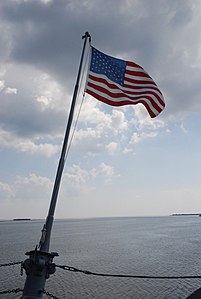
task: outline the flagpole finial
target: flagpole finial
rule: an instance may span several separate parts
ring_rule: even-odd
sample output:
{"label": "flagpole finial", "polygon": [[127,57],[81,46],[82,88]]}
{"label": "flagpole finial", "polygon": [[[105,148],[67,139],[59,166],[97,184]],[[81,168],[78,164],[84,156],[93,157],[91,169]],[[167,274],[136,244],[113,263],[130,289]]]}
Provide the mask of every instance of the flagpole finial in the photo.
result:
{"label": "flagpole finial", "polygon": [[85,32],[85,35],[82,36],[82,39],[87,38],[89,38],[89,42],[91,42],[91,34],[90,36],[89,32]]}

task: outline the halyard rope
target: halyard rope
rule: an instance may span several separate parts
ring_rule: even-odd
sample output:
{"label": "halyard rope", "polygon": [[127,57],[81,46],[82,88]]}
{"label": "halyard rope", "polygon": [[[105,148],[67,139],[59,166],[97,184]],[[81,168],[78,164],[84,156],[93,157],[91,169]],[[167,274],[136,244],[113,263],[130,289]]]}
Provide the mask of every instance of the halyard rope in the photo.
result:
{"label": "halyard rope", "polygon": [[[66,161],[72,142],[74,136],[78,121],[81,111],[81,110],[83,103],[85,95],[85,91],[82,96],[82,98],[78,111],[75,121],[71,136],[65,157],[65,161]],[[82,86],[84,74],[84,71],[86,67],[87,60],[89,55],[89,51],[90,47],[89,47],[87,52],[84,65],[82,73],[80,82],[78,91],[78,95],[77,98],[79,98],[81,86]]]}

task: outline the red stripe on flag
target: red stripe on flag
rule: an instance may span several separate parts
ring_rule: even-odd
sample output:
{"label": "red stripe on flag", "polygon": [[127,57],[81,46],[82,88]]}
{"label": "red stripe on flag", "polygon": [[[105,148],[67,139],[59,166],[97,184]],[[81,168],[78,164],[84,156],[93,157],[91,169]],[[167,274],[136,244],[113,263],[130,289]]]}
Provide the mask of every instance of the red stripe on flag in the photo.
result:
{"label": "red stripe on flag", "polygon": [[126,61],[126,65],[130,67],[136,67],[141,69],[144,70],[141,66],[134,62],[128,61]]}
{"label": "red stripe on flag", "polygon": [[129,105],[130,104],[135,105],[139,103],[143,104],[152,118],[156,116],[164,109],[165,105],[162,93],[161,92],[156,84],[146,71],[139,65],[134,62],[126,61],[113,57],[107,55],[92,47],[91,63],[87,81],[86,92],[101,101],[110,105],[115,106]]}
{"label": "red stripe on flag", "polygon": [[137,80],[133,78],[131,78],[125,77],[124,79],[124,83],[125,81],[128,82],[135,84],[144,85],[149,84],[155,86],[153,85],[157,86],[155,82],[153,81],[138,80]]}
{"label": "red stripe on flag", "polygon": [[[162,109],[158,106],[154,99],[148,95],[137,95],[133,97],[123,92],[113,93],[109,90],[105,88],[101,87],[90,82],[88,82],[88,86],[95,90],[99,91],[100,92],[103,94],[105,94],[114,99],[114,101],[116,104],[115,99],[119,99],[124,97],[127,98],[129,103],[135,105],[139,102],[139,100],[144,98],[148,100],[155,109],[159,112],[161,112]],[[121,102],[125,102],[125,100],[121,100],[123,101],[118,101],[118,103]],[[120,104],[114,106],[120,106],[124,104],[118,105]],[[89,91],[87,88],[87,92]]]}
{"label": "red stripe on flag", "polygon": [[134,77],[136,76],[139,77],[143,77],[148,78],[152,80],[153,80],[148,74],[144,72],[139,70],[140,71],[134,70],[136,71],[128,70],[126,68],[126,72],[125,73],[130,75]]}
{"label": "red stripe on flag", "polygon": [[[133,96],[142,96],[147,97],[147,95],[153,95],[159,102],[162,106],[164,106],[164,102],[162,101],[160,97],[155,91],[158,91],[158,89],[153,89],[147,88],[147,91],[137,91],[130,86],[128,87],[133,90],[132,91],[128,91],[124,89],[126,87],[124,86],[121,88],[118,86],[114,84],[109,83],[108,81],[102,78],[97,78],[91,75],[89,75],[89,78],[94,82],[88,82],[88,86],[93,87],[91,88],[96,89],[113,97],[116,98],[123,96],[124,97],[128,97],[131,99],[133,98],[129,96],[135,95]],[[150,100],[154,108],[158,110],[158,108],[161,109],[155,102],[155,100],[149,97],[148,99]],[[98,82],[102,83],[108,87],[108,89],[101,87],[96,84],[96,82]],[[112,93],[113,90],[117,90],[120,92],[118,93]]]}
{"label": "red stripe on flag", "polygon": [[132,102],[128,100],[124,100],[117,102],[112,101],[106,98],[99,95],[92,91],[87,89],[86,92],[100,101],[112,106],[116,106],[131,105],[135,105],[140,103],[144,105],[146,108],[151,118],[154,118],[156,116],[145,101],[141,99],[142,100],[138,100],[135,104]]}

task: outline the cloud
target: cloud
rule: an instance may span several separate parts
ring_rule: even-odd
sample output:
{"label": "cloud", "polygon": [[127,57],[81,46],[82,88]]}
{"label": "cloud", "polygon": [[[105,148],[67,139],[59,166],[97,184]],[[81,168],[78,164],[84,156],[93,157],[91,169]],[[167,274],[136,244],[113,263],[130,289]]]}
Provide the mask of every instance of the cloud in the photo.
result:
{"label": "cloud", "polygon": [[4,93],[7,94],[17,94],[17,90],[18,89],[14,88],[7,87],[6,89],[5,87]]}
{"label": "cloud", "polygon": [[130,143],[130,144],[134,144],[138,143],[143,140],[149,138],[155,138],[157,136],[157,132],[153,132],[147,133],[141,132],[143,133],[134,133],[131,138]]}
{"label": "cloud", "polygon": [[[67,114],[68,102],[65,104],[66,95],[60,85],[52,79],[49,75],[41,73],[29,67],[25,67],[22,69],[18,66],[13,65],[13,66],[9,68],[4,76],[4,80],[2,80],[1,100],[0,121],[0,126],[5,130],[13,132],[17,135],[23,137],[28,137],[51,134],[57,134],[64,130]],[[46,104],[40,100],[43,98],[47,100]],[[13,85],[16,87],[10,88],[8,85]]]}
{"label": "cloud", "polygon": [[4,200],[3,201],[8,198],[12,198],[14,197],[14,193],[12,189],[9,185],[10,184],[8,184],[1,182],[0,183],[0,199]]}
{"label": "cloud", "polygon": [[100,172],[104,177],[104,179],[106,184],[111,184],[112,182],[112,180],[115,175],[115,173],[113,167],[103,162],[100,165]]}
{"label": "cloud", "polygon": [[[200,93],[200,72],[201,60],[199,39],[195,40],[194,35],[199,35],[200,19],[199,1],[183,1],[181,8],[180,1],[167,1],[163,0],[150,2],[144,1],[127,1],[123,3],[119,0],[106,2],[102,6],[101,1],[95,2],[90,0],[82,2],[66,0],[50,1],[7,1],[0,3],[1,9],[2,43],[7,50],[2,52],[1,61],[3,66],[7,71],[1,82],[5,81],[8,95],[16,96],[15,103],[9,104],[8,97],[3,100],[3,107],[0,119],[6,129],[15,130],[17,134],[35,134],[40,133],[45,134],[60,130],[65,123],[65,113],[61,111],[65,103],[68,108],[70,97],[66,104],[65,102],[66,94],[71,94],[73,89],[82,45],[81,37],[84,27],[92,33],[92,42],[105,52],[138,62],[151,74],[161,88],[166,100],[166,108],[160,119],[164,118],[171,114],[177,115],[186,111],[200,111],[199,97]],[[107,115],[101,113],[103,109],[101,105],[97,107],[89,103],[91,113],[85,112],[81,115],[82,120],[98,123],[105,122]],[[122,120],[123,112],[115,112],[118,121],[127,126],[126,122]],[[146,114],[141,112],[142,121],[146,118]],[[80,131],[79,134],[87,136],[86,132]],[[113,124],[119,126],[115,122],[113,114]],[[18,107],[24,111],[19,111]],[[88,134],[92,134],[91,130]]]}
{"label": "cloud", "polygon": [[[65,190],[66,194],[74,195],[74,196],[79,194],[79,195],[86,192],[89,192],[89,190],[94,190],[96,185],[97,180],[98,180],[100,184],[111,184],[114,178],[119,176],[119,175],[115,173],[114,168],[110,165],[103,162],[101,162],[96,168],[94,167],[90,169],[84,168],[79,165],[75,165],[75,164],[68,168],[67,169],[64,175],[63,179],[62,190],[64,190]],[[62,194],[64,194],[64,191],[63,192]]]}
{"label": "cloud", "polygon": [[[6,180],[0,184],[0,196],[8,201],[16,200],[24,206],[27,197],[34,200],[36,196],[37,209],[41,211],[41,198],[45,198],[42,205],[43,209],[49,198],[52,186],[52,179],[48,169],[41,169],[41,160],[47,163],[46,156],[53,165],[57,164],[57,154],[62,141],[76,79],[83,42],[81,38],[85,31],[89,31],[92,37],[92,44],[107,54],[139,63],[155,80],[164,95],[167,108],[155,119],[150,119],[142,105],[115,108],[105,105],[86,95],[85,96],[72,144],[72,155],[63,177],[61,192],[63,201],[75,199],[75,203],[84,197],[88,204],[82,203],[86,216],[93,202],[93,212],[98,210],[94,198],[100,197],[100,210],[102,206],[103,188],[109,192],[118,179],[119,175],[124,176],[124,170],[133,180],[137,166],[143,170],[148,166],[148,175],[151,167],[150,161],[145,165],[148,153],[143,147],[154,143],[154,153],[160,166],[164,161],[164,149],[170,149],[167,154],[172,155],[176,141],[182,139],[180,134],[185,132],[185,142],[190,136],[197,146],[194,151],[200,146],[197,136],[195,141],[196,130],[192,132],[192,128],[199,127],[199,116],[201,112],[201,103],[200,99],[201,89],[200,81],[201,73],[201,41],[200,37],[201,17],[201,4],[199,0],[153,0],[127,1],[115,0],[107,1],[99,0],[95,1],[91,0],[80,1],[76,0],[9,0],[0,2],[0,45],[0,146],[7,159],[29,159],[31,171],[27,172],[28,166],[18,169],[16,164],[14,171],[4,171],[3,166],[0,174]],[[121,200],[124,190],[116,185],[113,191]],[[77,115],[85,81],[83,77],[81,93],[78,98],[75,115]],[[131,190],[134,183],[128,180],[125,190]],[[160,209],[161,193],[156,201],[155,208]],[[143,201],[140,212],[147,206],[147,212],[150,207]],[[108,201],[106,198],[103,211],[107,213]],[[115,206],[109,193],[111,210]],[[170,160],[181,155],[175,151]],[[138,204],[144,198],[138,187],[138,192],[141,197]],[[193,126],[185,121],[193,118]],[[145,199],[149,201],[150,190]],[[164,169],[168,169],[169,165],[164,165]],[[169,180],[164,177],[162,183]],[[19,203],[19,215],[22,210]],[[154,165],[156,174],[158,166]],[[18,173],[17,179],[12,177]],[[133,204],[131,198],[129,208]],[[138,149],[142,149],[140,156]],[[173,145],[167,143],[173,141]],[[118,172],[116,166],[118,162]]]}
{"label": "cloud", "polygon": [[[96,100],[87,97],[83,106],[82,109],[79,122],[78,127],[75,133],[73,143],[76,147],[79,143],[79,150],[93,154],[100,153],[98,152],[105,150],[109,150],[108,145],[112,142],[116,143],[116,139],[120,139],[120,135],[126,130],[128,126],[128,122],[125,117],[123,110],[119,109],[112,109],[108,114],[106,110],[104,112],[101,108],[102,104]],[[111,140],[114,139],[114,141]]]}
{"label": "cloud", "polygon": [[[61,192],[60,196],[64,199],[69,197],[77,197],[92,190],[96,190],[95,180],[103,179],[103,184],[111,184],[113,179],[118,176],[111,165],[102,162],[95,168],[87,169],[75,164],[67,168],[63,175],[62,180]],[[46,201],[50,198],[53,182],[47,177],[38,175],[34,173],[31,173],[27,176],[16,176],[15,181],[10,184],[0,182],[0,198],[3,200],[10,199],[23,201],[25,199],[29,200],[33,200],[40,201],[43,197]]]}
{"label": "cloud", "polygon": [[0,144],[1,148],[4,148],[13,149],[19,152],[24,152],[34,155],[32,154],[43,155],[49,157],[55,154],[58,150],[58,145],[55,145],[51,143],[44,143],[44,141],[37,138],[32,140],[32,142],[30,139],[26,138],[19,137],[14,134],[10,132],[2,130],[0,130]]}
{"label": "cloud", "polygon": [[107,149],[109,154],[112,155],[118,150],[118,143],[114,142],[109,143],[107,146],[106,144],[106,149]]}
{"label": "cloud", "polygon": [[51,189],[52,185],[52,182],[48,178],[40,176],[37,175],[32,173],[27,177],[17,176],[13,184],[6,184],[2,182],[0,182],[0,197],[1,201],[5,202],[6,201],[16,205],[16,202],[20,203],[19,204],[25,200],[29,202],[33,201],[37,202],[42,200],[42,203],[45,199],[47,200],[50,196]]}
{"label": "cloud", "polygon": [[156,130],[161,129],[165,127],[165,121],[159,117],[157,118],[151,119],[147,114],[144,107],[141,105],[139,105],[134,107],[132,105],[133,113],[133,117],[130,122],[130,124],[135,126],[137,129],[138,130],[145,130],[143,129]]}
{"label": "cloud", "polygon": [[95,186],[93,182],[93,180],[96,176],[96,171],[94,168],[90,170],[85,169],[78,165],[74,164],[66,170],[63,176],[61,190],[60,194],[63,199],[67,199],[71,200],[72,199],[81,197],[95,188]]}
{"label": "cloud", "polygon": [[0,91],[2,91],[4,89],[5,85],[5,81],[3,80],[1,80],[0,83]]}

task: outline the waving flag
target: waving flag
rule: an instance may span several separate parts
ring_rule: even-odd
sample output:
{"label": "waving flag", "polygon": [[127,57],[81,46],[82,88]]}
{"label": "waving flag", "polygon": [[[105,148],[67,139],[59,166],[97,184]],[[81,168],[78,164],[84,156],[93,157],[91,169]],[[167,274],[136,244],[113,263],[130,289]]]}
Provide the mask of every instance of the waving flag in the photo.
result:
{"label": "waving flag", "polygon": [[143,104],[152,118],[156,117],[165,107],[163,96],[153,79],[147,74],[143,68],[134,62],[126,61],[106,55],[95,48],[91,46],[91,57],[89,73],[87,79],[86,92],[97,99],[112,106],[135,105],[139,103]]}

